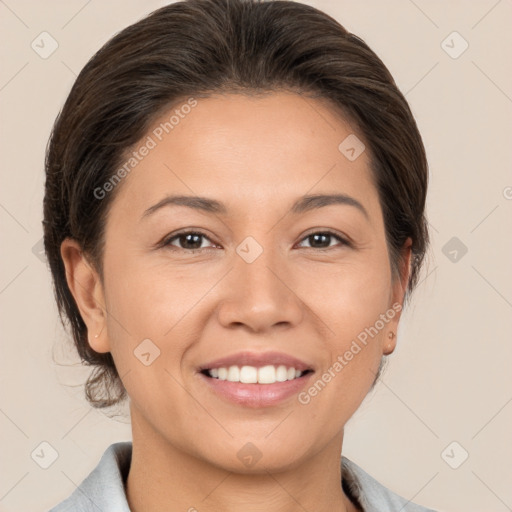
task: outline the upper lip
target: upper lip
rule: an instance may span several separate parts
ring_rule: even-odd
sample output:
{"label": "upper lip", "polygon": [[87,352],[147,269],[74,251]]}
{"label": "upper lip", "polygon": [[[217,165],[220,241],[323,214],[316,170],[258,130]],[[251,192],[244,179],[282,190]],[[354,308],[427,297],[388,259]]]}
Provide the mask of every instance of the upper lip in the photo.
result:
{"label": "upper lip", "polygon": [[254,352],[244,351],[210,361],[200,366],[200,371],[215,368],[235,366],[251,366],[259,368],[268,365],[273,365],[277,366],[282,365],[286,366],[287,368],[292,367],[299,371],[312,370],[313,366],[291,355],[275,351],[261,352]]}

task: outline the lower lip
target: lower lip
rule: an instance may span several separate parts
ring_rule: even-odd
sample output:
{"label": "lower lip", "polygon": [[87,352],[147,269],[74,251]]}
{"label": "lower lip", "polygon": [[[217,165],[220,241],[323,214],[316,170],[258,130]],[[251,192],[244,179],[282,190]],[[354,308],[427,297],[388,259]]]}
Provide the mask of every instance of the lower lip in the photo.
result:
{"label": "lower lip", "polygon": [[208,377],[201,373],[199,375],[214,392],[233,403],[243,406],[257,408],[273,406],[278,404],[298,393],[307,383],[313,373],[311,372],[289,381],[279,382],[272,384],[250,384],[235,382]]}

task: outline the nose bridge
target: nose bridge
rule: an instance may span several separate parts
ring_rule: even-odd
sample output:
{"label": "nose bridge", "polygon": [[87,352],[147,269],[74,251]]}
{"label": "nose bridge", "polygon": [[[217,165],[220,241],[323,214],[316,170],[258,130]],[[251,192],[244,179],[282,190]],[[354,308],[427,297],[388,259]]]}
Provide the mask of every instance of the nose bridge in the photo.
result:
{"label": "nose bridge", "polygon": [[[270,241],[272,237],[266,237],[263,243],[258,242],[255,237],[248,236],[237,246],[234,261],[234,267],[231,273],[229,288],[219,312],[219,319],[226,326],[230,324],[244,324],[252,330],[265,330],[277,324],[297,324],[302,319],[302,310],[300,301],[293,292],[293,283],[288,283],[289,275],[287,271],[285,258],[276,247],[272,247]],[[261,241],[265,237],[259,236]]]}
{"label": "nose bridge", "polygon": [[235,264],[235,270],[237,274],[237,279],[245,290],[245,295],[252,295],[253,299],[258,299],[258,295],[262,301],[266,301],[272,299],[277,299],[282,293],[283,284],[276,276],[276,271],[284,266],[283,262],[279,262],[278,250],[268,241],[265,242],[265,246],[260,245],[253,237],[247,237],[237,248],[237,254],[239,257]]}

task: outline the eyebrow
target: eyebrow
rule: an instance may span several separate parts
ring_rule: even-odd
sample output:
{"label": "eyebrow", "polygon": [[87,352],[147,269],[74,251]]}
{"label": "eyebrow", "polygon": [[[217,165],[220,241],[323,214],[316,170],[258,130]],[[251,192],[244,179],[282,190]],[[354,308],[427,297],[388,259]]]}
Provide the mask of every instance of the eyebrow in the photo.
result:
{"label": "eyebrow", "polygon": [[[176,195],[169,195],[145,211],[142,218],[149,216],[158,210],[164,207],[175,205],[188,207],[194,209],[217,214],[227,214],[229,209],[221,202],[214,199],[198,196]],[[362,204],[354,198],[345,194],[317,194],[315,195],[307,195],[297,199],[289,211],[294,214],[299,214],[331,205],[338,204],[351,206],[357,208],[369,220],[369,214]]]}

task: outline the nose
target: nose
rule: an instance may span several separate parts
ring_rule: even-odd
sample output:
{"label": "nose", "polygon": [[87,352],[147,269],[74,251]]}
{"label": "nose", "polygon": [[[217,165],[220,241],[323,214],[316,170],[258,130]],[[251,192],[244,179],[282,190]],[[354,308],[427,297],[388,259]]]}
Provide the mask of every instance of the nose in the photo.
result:
{"label": "nose", "polygon": [[224,297],[218,308],[218,320],[225,328],[244,327],[249,331],[256,333],[267,333],[276,328],[290,328],[299,324],[302,320],[304,313],[304,305],[300,297],[296,294],[294,281],[282,255],[276,255],[276,251],[265,248],[258,258],[249,263],[236,253],[234,259],[234,268],[228,273]]}

